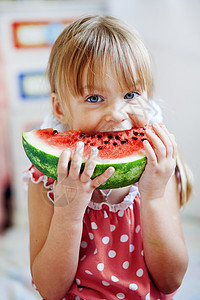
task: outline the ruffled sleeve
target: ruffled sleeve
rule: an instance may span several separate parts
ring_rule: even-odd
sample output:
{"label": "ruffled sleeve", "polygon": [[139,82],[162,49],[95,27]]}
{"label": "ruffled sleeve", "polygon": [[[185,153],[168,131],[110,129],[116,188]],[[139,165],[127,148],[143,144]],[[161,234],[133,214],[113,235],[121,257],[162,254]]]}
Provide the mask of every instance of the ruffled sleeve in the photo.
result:
{"label": "ruffled sleeve", "polygon": [[28,170],[23,173],[23,180],[25,187],[26,191],[28,188],[28,184],[30,180],[34,183],[36,184],[40,182],[43,182],[43,185],[46,190],[47,188],[47,195],[48,199],[52,202],[54,202],[53,187],[54,179],[48,177],[38,170],[36,168],[33,164]]}

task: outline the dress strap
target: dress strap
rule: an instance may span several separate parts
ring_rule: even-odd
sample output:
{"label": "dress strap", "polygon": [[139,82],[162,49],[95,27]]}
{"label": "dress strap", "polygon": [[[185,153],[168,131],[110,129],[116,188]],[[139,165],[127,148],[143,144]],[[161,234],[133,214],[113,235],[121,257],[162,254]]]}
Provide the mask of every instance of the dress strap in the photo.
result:
{"label": "dress strap", "polygon": [[99,190],[100,192],[104,197],[105,202],[108,203],[109,203],[108,198],[112,191],[112,189],[110,189],[107,194],[102,190]]}

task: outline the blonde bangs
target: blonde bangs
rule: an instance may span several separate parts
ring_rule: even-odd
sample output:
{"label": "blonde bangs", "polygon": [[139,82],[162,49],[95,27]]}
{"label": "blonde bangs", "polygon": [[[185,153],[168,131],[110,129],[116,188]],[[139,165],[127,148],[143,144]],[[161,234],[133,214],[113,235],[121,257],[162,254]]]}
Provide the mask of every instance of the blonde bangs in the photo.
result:
{"label": "blonde bangs", "polygon": [[148,63],[146,63],[147,59],[144,55],[142,49],[132,49],[126,42],[117,40],[115,37],[103,35],[97,36],[94,33],[94,37],[91,36],[92,43],[90,45],[90,40],[87,40],[87,44],[82,48],[82,51],[76,51],[74,60],[71,60],[71,65],[68,60],[68,71],[63,74],[65,78],[65,87],[67,83],[67,87],[73,95],[77,96],[82,94],[83,72],[87,66],[87,86],[95,86],[95,82],[99,82],[103,85],[105,84],[106,76],[106,68],[109,67],[113,73],[121,88],[130,91],[131,89],[143,91],[147,90],[148,97],[152,97],[153,91],[153,78],[151,70],[151,63],[148,56]]}
{"label": "blonde bangs", "polygon": [[107,66],[111,67],[114,75],[115,74],[121,88],[126,88],[128,92],[130,89],[147,91],[148,97],[152,97],[154,86],[153,79],[151,58],[149,53],[145,46],[136,32],[124,22],[120,22],[112,17],[103,17],[95,16],[81,19],[72,24],[68,25],[58,38],[53,47],[49,62],[49,78],[52,92],[57,92],[61,101],[64,101],[68,90],[72,95],[77,96],[82,94],[83,82],[83,72],[87,66],[87,86],[95,85],[95,81],[103,85],[106,79],[105,72]]}

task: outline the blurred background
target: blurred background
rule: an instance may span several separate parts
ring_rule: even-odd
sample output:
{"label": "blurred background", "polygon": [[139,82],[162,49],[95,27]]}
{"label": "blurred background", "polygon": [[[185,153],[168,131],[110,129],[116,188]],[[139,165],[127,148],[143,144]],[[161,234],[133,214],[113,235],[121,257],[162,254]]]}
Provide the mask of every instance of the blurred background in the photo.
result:
{"label": "blurred background", "polygon": [[29,166],[29,162],[25,156],[21,143],[21,133],[39,127],[42,121],[50,110],[49,86],[44,76],[51,45],[65,26],[81,15],[94,13],[113,15],[125,20],[136,28],[143,38],[151,52],[154,59],[156,80],[156,96],[163,110],[165,124],[176,137],[179,147],[194,175],[195,183],[193,197],[181,212],[184,233],[190,257],[189,267],[182,285],[174,299],[199,300],[200,296],[199,288],[200,282],[200,183],[199,164],[197,156],[200,151],[199,134],[194,132],[200,128],[200,95],[199,91],[200,83],[200,0],[127,0],[35,1],[0,1],[0,299],[4,300],[13,299],[41,299],[32,288],[29,268],[27,198],[27,194],[22,181],[22,174]]}

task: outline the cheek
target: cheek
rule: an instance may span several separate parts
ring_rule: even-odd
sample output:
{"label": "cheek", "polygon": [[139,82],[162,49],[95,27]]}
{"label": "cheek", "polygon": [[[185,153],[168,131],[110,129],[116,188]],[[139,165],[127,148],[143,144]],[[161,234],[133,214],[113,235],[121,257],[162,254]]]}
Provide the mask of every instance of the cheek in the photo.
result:
{"label": "cheek", "polygon": [[88,112],[89,111],[77,111],[74,115],[72,121],[72,129],[74,130],[78,130],[87,131],[95,129],[96,125],[97,125],[98,119],[96,115]]}

